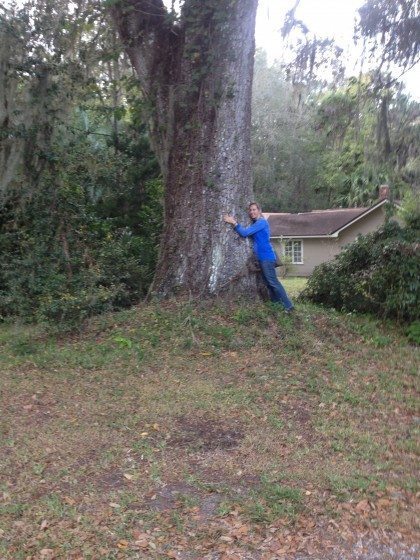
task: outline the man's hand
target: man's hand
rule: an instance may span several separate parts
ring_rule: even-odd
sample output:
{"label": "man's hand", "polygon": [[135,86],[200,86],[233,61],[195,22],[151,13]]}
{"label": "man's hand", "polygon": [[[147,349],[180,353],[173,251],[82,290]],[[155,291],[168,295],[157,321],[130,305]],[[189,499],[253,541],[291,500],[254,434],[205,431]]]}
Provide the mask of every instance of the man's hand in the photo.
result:
{"label": "man's hand", "polygon": [[227,214],[223,216],[223,220],[227,223],[232,224],[230,225],[236,226],[237,224],[237,222],[235,218],[234,217]]}

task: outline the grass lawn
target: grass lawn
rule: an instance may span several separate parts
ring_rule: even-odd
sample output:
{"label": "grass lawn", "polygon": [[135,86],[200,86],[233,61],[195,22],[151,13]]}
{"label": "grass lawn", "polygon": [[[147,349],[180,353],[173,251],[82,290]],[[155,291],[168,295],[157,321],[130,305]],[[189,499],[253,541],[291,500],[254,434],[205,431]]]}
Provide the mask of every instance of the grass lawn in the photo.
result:
{"label": "grass lawn", "polygon": [[286,277],[284,278],[280,278],[281,282],[285,288],[288,294],[292,299],[296,298],[305,287],[307,283],[308,279],[301,277]]}
{"label": "grass lawn", "polygon": [[[418,451],[418,351],[395,325],[300,304],[292,317],[268,304],[194,304],[186,302],[141,305],[128,311],[94,318],[80,335],[56,338],[35,327],[0,325],[1,406],[0,429],[0,559],[189,559],[292,558],[295,551],[327,558],[326,551],[350,540],[355,533],[397,534],[408,543],[415,542]],[[285,287],[294,298],[306,281],[302,279],[284,279]]]}

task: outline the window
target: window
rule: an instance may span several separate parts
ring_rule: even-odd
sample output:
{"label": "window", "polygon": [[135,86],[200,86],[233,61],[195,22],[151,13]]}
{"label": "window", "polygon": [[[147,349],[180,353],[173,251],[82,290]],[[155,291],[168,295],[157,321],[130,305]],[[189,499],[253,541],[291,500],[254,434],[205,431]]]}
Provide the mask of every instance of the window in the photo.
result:
{"label": "window", "polygon": [[286,240],[284,250],[284,255],[290,260],[292,264],[303,264],[303,244],[302,240]]}

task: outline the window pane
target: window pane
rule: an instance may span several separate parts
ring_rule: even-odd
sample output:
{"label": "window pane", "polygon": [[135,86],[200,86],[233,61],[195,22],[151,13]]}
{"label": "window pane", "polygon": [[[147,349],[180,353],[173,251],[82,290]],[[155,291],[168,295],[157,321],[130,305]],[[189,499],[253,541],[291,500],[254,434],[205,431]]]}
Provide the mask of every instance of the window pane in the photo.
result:
{"label": "window pane", "polygon": [[294,263],[298,263],[302,262],[302,245],[301,241],[295,241],[293,245],[293,261]]}
{"label": "window pane", "polygon": [[291,258],[293,257],[293,242],[291,241],[287,241],[285,245],[285,256]]}
{"label": "window pane", "polygon": [[303,262],[302,253],[302,240],[286,240],[284,247],[284,253],[285,257],[289,258],[293,264],[300,264]]}

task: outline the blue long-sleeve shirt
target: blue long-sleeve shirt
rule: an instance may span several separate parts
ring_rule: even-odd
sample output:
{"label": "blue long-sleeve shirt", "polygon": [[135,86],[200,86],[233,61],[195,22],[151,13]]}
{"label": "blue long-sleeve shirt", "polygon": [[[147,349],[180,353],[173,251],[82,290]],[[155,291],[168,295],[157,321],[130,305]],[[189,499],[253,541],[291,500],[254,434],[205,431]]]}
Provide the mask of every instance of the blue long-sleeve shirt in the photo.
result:
{"label": "blue long-sleeve shirt", "polygon": [[270,230],[268,221],[263,217],[261,217],[248,227],[244,227],[238,223],[233,229],[242,237],[252,236],[254,248],[254,253],[257,259],[261,261],[264,260],[273,261],[277,260],[275,254],[270,242]]}

